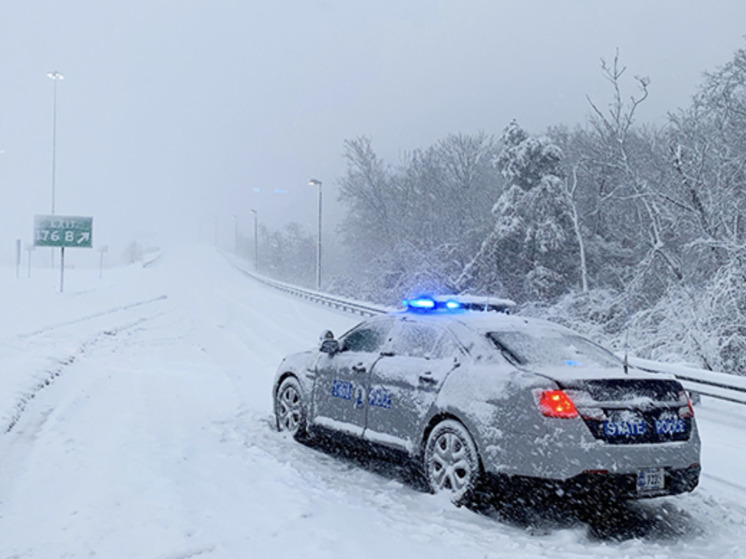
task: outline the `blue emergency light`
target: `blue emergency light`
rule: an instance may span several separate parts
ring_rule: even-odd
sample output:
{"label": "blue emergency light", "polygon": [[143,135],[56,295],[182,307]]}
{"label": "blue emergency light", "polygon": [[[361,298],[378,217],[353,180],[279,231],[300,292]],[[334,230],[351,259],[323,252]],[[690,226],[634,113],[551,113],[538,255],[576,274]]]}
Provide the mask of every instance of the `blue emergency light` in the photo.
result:
{"label": "blue emergency light", "polygon": [[440,297],[421,296],[411,299],[407,299],[403,300],[403,306],[410,311],[417,311],[421,312],[441,310],[454,311],[462,309],[462,305],[459,301],[451,299],[444,299]]}
{"label": "blue emergency light", "polygon": [[491,311],[495,312],[508,313],[511,308],[515,306],[514,302],[506,299],[502,299],[468,296],[455,296],[420,296],[402,301],[402,305],[406,310],[414,312],[454,311]]}
{"label": "blue emergency light", "polygon": [[410,310],[418,311],[433,310],[436,308],[436,303],[434,299],[430,297],[415,297],[417,298],[403,300],[403,306]]}

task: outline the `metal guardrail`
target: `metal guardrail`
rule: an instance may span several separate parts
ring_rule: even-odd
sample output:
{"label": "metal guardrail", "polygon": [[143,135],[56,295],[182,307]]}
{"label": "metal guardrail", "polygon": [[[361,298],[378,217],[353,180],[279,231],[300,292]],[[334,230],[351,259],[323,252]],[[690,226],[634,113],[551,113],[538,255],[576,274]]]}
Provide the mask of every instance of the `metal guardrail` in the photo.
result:
{"label": "metal guardrail", "polygon": [[659,373],[666,373],[674,375],[689,392],[739,404],[746,405],[746,377],[700,369],[687,366],[663,363],[637,358],[631,358],[629,363],[643,370]]}
{"label": "metal guardrail", "polygon": [[[632,357],[629,363],[638,368],[650,372],[671,374],[680,380],[685,389],[693,393],[739,404],[746,405],[746,377],[697,369],[689,367],[658,362]],[[339,310],[364,316],[372,316],[392,311],[394,309],[330,295],[281,282],[250,272],[238,263],[232,260],[233,265],[241,271],[255,280],[271,287],[292,295]]]}
{"label": "metal guardrail", "polygon": [[237,263],[232,262],[238,269],[255,280],[266,285],[286,293],[345,312],[356,314],[363,316],[373,316],[395,310],[396,309],[381,306],[377,306],[370,303],[329,295],[324,293],[298,287],[256,274],[245,269]]}

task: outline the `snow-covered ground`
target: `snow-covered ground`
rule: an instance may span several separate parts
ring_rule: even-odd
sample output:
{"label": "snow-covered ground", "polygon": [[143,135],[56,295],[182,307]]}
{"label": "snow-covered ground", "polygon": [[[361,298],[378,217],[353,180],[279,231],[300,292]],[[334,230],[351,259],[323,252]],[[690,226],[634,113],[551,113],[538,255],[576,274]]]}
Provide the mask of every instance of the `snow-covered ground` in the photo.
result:
{"label": "snow-covered ground", "polygon": [[273,430],[270,392],[274,370],[284,354],[314,345],[322,328],[341,333],[359,319],[282,295],[248,278],[207,245],[168,251],[153,266],[108,270],[100,281],[97,270],[68,270],[65,294],[58,294],[57,273],[35,269],[33,279],[15,279],[15,270],[1,270],[0,334],[0,559],[21,558],[289,558],[620,557],[742,557],[746,548],[746,408],[704,398],[697,411],[704,447],[702,484],[694,493],[559,518],[540,510],[507,509],[475,512],[422,492],[405,468],[370,456],[344,457],[331,450],[302,446]]}

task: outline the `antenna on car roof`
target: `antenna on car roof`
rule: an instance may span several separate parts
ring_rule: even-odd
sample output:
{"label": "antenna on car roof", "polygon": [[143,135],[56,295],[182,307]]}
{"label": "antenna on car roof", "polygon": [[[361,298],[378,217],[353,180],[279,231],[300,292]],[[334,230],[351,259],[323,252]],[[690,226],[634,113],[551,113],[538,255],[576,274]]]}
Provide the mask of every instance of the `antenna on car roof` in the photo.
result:
{"label": "antenna on car roof", "polygon": [[629,334],[630,319],[629,300],[629,294],[627,293],[625,297],[626,316],[625,325],[624,357],[623,360],[623,369],[625,374],[629,374],[629,340],[628,342]]}

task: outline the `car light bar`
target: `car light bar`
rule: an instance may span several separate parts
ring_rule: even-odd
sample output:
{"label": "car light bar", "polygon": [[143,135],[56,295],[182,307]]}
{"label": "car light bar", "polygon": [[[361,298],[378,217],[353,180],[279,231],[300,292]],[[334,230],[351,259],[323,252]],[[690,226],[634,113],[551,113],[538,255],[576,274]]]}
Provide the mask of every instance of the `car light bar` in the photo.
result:
{"label": "car light bar", "polygon": [[508,313],[515,304],[512,300],[485,297],[465,296],[421,296],[410,299],[404,299],[401,304],[408,310],[418,312],[439,311],[457,311],[461,310],[489,312],[497,312]]}

